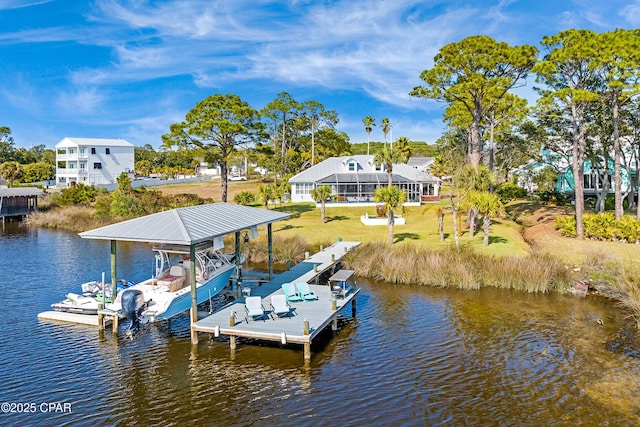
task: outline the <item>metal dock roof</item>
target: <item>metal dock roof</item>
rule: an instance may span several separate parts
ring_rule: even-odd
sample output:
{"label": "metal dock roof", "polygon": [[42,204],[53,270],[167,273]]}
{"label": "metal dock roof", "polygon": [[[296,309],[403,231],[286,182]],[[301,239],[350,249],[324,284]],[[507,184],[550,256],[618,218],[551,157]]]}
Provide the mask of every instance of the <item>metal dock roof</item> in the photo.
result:
{"label": "metal dock roof", "polygon": [[264,209],[260,209],[221,202],[218,203],[179,208],[121,222],[85,232],[79,233],[82,238],[109,240],[165,243],[187,245],[195,244],[216,237],[290,218],[290,214]]}

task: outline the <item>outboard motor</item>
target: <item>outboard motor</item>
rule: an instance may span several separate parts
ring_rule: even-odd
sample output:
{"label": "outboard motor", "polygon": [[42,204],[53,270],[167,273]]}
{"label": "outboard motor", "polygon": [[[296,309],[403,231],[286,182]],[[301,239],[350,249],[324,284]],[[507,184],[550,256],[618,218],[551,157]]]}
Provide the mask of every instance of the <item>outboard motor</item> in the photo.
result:
{"label": "outboard motor", "polygon": [[140,327],[141,314],[145,306],[144,296],[142,291],[137,289],[127,289],[122,292],[121,301],[122,310],[127,319],[131,321],[129,328],[126,335],[130,335],[139,331]]}

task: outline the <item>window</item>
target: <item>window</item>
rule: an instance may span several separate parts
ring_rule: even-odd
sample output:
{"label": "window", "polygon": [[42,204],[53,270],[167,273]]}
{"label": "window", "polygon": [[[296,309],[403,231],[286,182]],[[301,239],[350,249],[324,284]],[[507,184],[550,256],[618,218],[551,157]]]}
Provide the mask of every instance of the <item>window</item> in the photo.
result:
{"label": "window", "polygon": [[352,161],[348,163],[348,170],[351,171],[356,171],[356,162]]}
{"label": "window", "polygon": [[69,148],[69,150],[68,154],[74,154],[75,152],[74,148]]}
{"label": "window", "polygon": [[381,162],[378,166],[376,163],[375,168],[375,170],[378,171],[383,171],[383,165]]}
{"label": "window", "polygon": [[93,166],[94,169],[102,169],[102,167],[101,163],[97,162],[99,163],[94,163]]}
{"label": "window", "polygon": [[86,152],[85,148],[80,148],[79,151],[80,156],[85,156],[85,152]]}
{"label": "window", "polygon": [[310,194],[313,188],[313,183],[299,183],[295,186],[297,186],[297,193],[300,194]]}
{"label": "window", "polygon": [[69,169],[75,169],[75,163],[69,163]]}
{"label": "window", "polygon": [[108,148],[105,148],[105,154],[109,155],[110,153],[110,148],[106,147]]}
{"label": "window", "polygon": [[80,169],[82,170],[86,169],[86,163],[80,163],[79,166]]}
{"label": "window", "polygon": [[91,154],[94,155],[96,154],[96,150],[95,147],[92,147],[91,150]]}

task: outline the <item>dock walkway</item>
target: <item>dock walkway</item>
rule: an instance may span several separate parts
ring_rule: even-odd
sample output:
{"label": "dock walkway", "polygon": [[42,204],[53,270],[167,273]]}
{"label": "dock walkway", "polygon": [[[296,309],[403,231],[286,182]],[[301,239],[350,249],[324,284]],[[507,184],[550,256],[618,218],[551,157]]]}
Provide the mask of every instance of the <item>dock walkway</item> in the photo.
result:
{"label": "dock walkway", "polygon": [[[355,298],[361,289],[352,289],[342,298],[334,299],[329,286],[317,284],[317,280],[322,273],[331,269],[342,256],[360,244],[359,242],[337,242],[337,243],[317,253],[285,272],[278,274],[270,281],[257,288],[251,290],[251,296],[262,296],[265,313],[264,320],[245,318],[244,298],[240,298],[208,316],[192,324],[192,337],[196,337],[193,343],[197,342],[197,332],[213,333],[215,336],[226,335],[230,337],[231,347],[235,348],[237,337],[289,343],[302,344],[304,348],[304,359],[310,359],[310,346],[313,339],[331,323],[334,330],[337,328],[337,317],[340,311],[351,302],[353,315],[355,316]],[[292,283],[307,282],[318,297],[318,300],[291,303],[292,315],[288,317],[271,316],[270,297],[276,294],[282,294],[281,285],[288,282]]]}

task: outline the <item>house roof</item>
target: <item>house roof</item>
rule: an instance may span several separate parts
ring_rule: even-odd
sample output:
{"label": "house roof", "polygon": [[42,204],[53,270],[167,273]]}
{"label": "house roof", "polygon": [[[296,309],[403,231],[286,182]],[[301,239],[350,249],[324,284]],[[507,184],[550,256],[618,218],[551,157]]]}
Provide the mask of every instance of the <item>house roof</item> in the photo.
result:
{"label": "house roof", "polygon": [[[378,182],[380,174],[385,177],[381,182],[386,182],[386,172],[376,171],[373,155],[349,155],[351,156],[334,157],[326,159],[314,166],[301,172],[290,179],[289,182],[294,183],[298,183],[321,182],[334,175],[341,182],[369,182],[368,179],[373,180],[370,182]],[[393,176],[403,177],[407,180],[419,182],[435,182],[439,181],[436,177],[403,163],[393,164]],[[360,166],[357,171],[348,171],[348,164],[350,160],[355,160]]]}
{"label": "house roof", "polygon": [[215,203],[202,205],[180,208],[141,217],[80,233],[81,238],[109,240],[162,243],[188,245],[197,243],[235,232],[289,218],[290,214],[265,209],[261,209],[226,203]]}
{"label": "house roof", "polygon": [[134,145],[127,141],[123,139],[114,139],[92,138],[64,137],[61,141],[56,144],[56,147],[93,146],[123,147],[134,147]]}
{"label": "house roof", "polygon": [[42,190],[34,187],[26,187],[24,188],[0,188],[0,197],[9,197],[30,196],[39,196],[43,194]]}
{"label": "house roof", "polygon": [[414,167],[423,167],[427,166],[432,163],[433,163],[434,159],[433,157],[423,157],[413,156],[415,157],[410,157],[407,162],[407,165]]}

